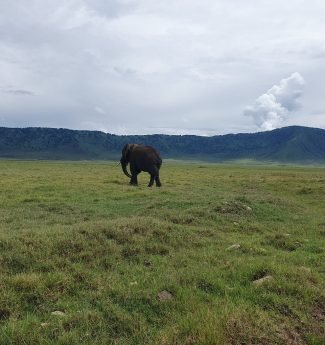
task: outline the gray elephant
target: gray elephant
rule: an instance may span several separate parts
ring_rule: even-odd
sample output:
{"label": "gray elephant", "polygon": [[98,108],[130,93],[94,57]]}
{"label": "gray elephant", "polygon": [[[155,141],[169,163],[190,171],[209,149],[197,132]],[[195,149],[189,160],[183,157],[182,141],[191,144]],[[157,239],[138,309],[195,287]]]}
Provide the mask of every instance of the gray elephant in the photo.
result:
{"label": "gray elephant", "polygon": [[[130,178],[130,184],[134,185],[138,185],[137,175],[142,171],[148,172],[150,175],[150,181],[147,187],[151,187],[155,181],[157,187],[161,187],[161,184],[159,176],[159,171],[162,164],[162,160],[159,153],[152,147],[143,145],[135,144],[126,144],[122,151],[122,156],[120,161],[124,174]],[[130,164],[130,168],[131,176],[127,170],[127,165]]]}

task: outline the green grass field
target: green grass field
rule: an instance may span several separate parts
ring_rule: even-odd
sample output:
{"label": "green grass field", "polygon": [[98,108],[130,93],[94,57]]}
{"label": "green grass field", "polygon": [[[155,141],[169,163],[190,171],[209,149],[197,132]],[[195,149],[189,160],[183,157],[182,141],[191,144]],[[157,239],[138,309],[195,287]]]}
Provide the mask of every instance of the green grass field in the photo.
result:
{"label": "green grass field", "polygon": [[90,344],[94,345],[125,344],[324,344],[325,287],[324,282],[325,188],[325,168],[223,165],[196,163],[180,164],[165,161],[161,170],[162,188],[146,188],[150,176],[143,173],[139,179],[140,187],[131,187],[119,167],[103,162],[72,162],[0,161],[0,344]]}

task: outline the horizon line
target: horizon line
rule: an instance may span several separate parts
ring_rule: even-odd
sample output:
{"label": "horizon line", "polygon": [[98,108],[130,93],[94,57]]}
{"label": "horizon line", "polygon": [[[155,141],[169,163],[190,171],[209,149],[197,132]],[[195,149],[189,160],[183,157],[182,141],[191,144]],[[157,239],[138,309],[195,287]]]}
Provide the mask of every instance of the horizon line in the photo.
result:
{"label": "horizon line", "polygon": [[233,133],[233,132],[222,134],[207,135],[191,134],[169,134],[163,133],[141,134],[119,134],[108,132],[102,130],[88,129],[78,129],[63,127],[58,127],[36,126],[10,127],[6,126],[0,126],[0,128],[13,129],[44,129],[63,130],[74,131],[93,132],[97,132],[102,133],[108,135],[123,136],[121,137],[132,136],[153,136],[157,135],[170,136],[184,136],[207,137],[223,136],[230,135],[245,135],[263,133],[271,132],[287,128],[296,127],[306,128],[313,129],[325,130],[324,128],[299,125],[290,125],[276,128],[269,130],[258,130],[255,132],[241,132]]}

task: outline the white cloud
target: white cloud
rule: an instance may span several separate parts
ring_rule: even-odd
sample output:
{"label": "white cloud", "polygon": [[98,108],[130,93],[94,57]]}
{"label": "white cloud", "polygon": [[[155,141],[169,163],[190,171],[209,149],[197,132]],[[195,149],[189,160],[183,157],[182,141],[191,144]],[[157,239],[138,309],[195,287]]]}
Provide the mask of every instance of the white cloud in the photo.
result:
{"label": "white cloud", "polygon": [[252,106],[247,107],[244,112],[245,115],[253,118],[256,125],[263,130],[271,130],[280,127],[287,118],[290,112],[298,109],[300,105],[298,101],[301,96],[303,91],[304,81],[303,77],[298,73],[296,72],[287,78],[281,80],[279,84],[275,85],[262,95],[257,98]]}

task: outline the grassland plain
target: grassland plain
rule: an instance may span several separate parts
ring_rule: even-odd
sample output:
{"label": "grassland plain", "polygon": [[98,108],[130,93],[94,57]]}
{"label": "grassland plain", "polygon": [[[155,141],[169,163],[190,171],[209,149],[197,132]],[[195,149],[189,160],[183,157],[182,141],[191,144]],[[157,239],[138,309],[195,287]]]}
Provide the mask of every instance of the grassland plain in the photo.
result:
{"label": "grassland plain", "polygon": [[325,303],[324,288],[325,172],[323,168],[218,165],[198,163],[184,164],[165,162],[161,171],[162,188],[147,189],[148,175],[140,174],[140,187],[129,187],[127,179],[113,163],[96,162],[0,161],[0,345],[49,344],[223,344],[324,344],[324,319]]}

